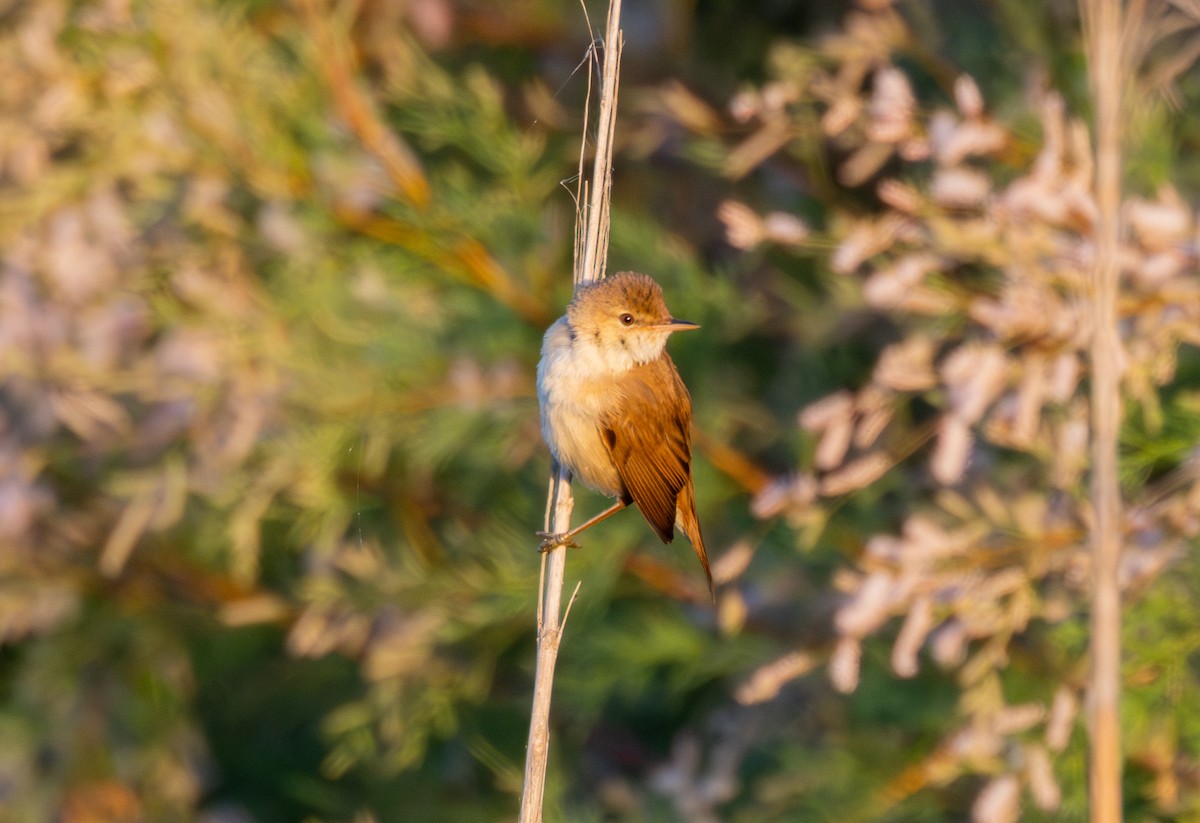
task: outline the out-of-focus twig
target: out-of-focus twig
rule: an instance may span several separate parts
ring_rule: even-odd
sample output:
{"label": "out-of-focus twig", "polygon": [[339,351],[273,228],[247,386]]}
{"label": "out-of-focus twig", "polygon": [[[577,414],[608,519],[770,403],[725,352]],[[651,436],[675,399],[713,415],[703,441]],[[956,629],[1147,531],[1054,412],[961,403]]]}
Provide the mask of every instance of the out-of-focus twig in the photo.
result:
{"label": "out-of-focus twig", "polygon": [[327,10],[318,7],[318,0],[295,0],[314,38],[317,64],[330,90],[337,113],[368,150],[378,159],[401,194],[409,203],[419,208],[428,206],[431,199],[430,187],[417,158],[401,137],[387,127],[372,102],[355,83],[348,45],[336,36]]}
{"label": "out-of-focus twig", "polygon": [[544,326],[549,318],[545,305],[518,285],[509,274],[476,239],[470,237],[438,238],[414,224],[395,217],[371,213],[344,206],[336,210],[337,217],[349,228],[369,237],[402,246],[445,272],[490,294],[531,324]]}
{"label": "out-of-focus twig", "polygon": [[1095,110],[1096,177],[1095,190],[1098,218],[1095,225],[1096,260],[1092,278],[1090,308],[1092,331],[1090,346],[1091,376],[1092,467],[1091,480],[1092,521],[1091,672],[1089,688],[1090,770],[1089,781],[1091,823],[1118,823],[1122,818],[1122,761],[1119,730],[1121,634],[1121,605],[1118,575],[1122,542],[1117,449],[1121,409],[1117,300],[1120,259],[1121,152],[1123,95],[1129,64],[1129,47],[1143,4],[1136,0],[1127,14],[1118,0],[1082,0],[1081,7]]}
{"label": "out-of-focus twig", "polygon": [[[402,200],[419,211],[426,212],[433,204],[431,189],[419,160],[401,136],[388,127],[370,96],[356,83],[351,44],[335,28],[330,19],[330,12],[320,6],[320,0],[296,0],[313,39],[316,62],[328,88],[337,114],[370,155],[379,162]],[[545,307],[518,284],[477,239],[453,230],[434,235],[427,230],[394,217],[367,212],[343,204],[336,208],[337,217],[350,228],[371,237],[401,245],[446,271],[491,294],[532,324],[543,325],[548,319]]]}

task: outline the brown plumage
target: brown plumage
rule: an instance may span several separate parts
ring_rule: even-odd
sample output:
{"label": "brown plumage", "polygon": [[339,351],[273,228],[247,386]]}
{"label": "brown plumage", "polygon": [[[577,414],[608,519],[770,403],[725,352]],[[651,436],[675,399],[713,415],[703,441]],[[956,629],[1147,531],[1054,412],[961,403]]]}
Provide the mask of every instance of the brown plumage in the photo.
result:
{"label": "brown plumage", "polygon": [[698,328],[695,324],[671,318],[658,285],[646,275],[626,271],[579,290],[566,315],[548,329],[538,370],[538,387],[544,437],[556,459],[593,489],[618,499],[614,506],[566,534],[549,536],[543,547],[565,544],[576,534],[634,502],[661,539],[669,544],[677,526],[687,535],[705,571],[711,595],[715,591],[696,511],[690,448],[691,403],[689,394],[664,346],[671,332]]}

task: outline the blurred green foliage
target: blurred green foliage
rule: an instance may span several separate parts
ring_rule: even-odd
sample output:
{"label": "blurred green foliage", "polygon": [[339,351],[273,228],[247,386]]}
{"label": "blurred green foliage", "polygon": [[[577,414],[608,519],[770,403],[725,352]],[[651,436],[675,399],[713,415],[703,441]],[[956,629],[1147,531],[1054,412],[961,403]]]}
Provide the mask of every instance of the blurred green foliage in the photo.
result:
{"label": "blurred green foliage", "polygon": [[[569,299],[574,186],[587,68],[575,69],[589,42],[577,5],[549,1],[387,3],[12,0],[0,3],[0,822],[513,820],[520,789],[530,694],[538,556],[548,459],[540,438],[532,379],[542,333]],[[897,473],[803,514],[762,515],[753,496],[811,463],[817,439],[795,424],[798,411],[836,390],[861,387],[902,324],[870,309],[828,262],[850,221],[880,208],[869,187],[838,183],[836,147],[819,135],[820,112],[798,106],[769,163],[735,163],[753,129],[726,110],[748,84],[840,65],[835,37],[854,4],[668,3],[628,9],[610,270],[643,269],[663,283],[671,309],[705,327],[671,348],[696,402],[700,514],[732,594],[713,612],[689,550],[659,545],[636,514],[610,520],[569,557],[567,577],[584,583],[569,620],[556,683],[547,820],[964,820],[998,758],[971,772],[938,765],[965,706],[954,672],[929,663],[907,681],[888,669],[897,624],[866,640],[857,691],[839,695],[818,666],[832,649],[840,580],[874,532],[895,531],[930,490]],[[893,58],[911,72],[923,112],[950,99],[947,82],[966,69],[1017,137],[998,175],[1017,175],[1036,153],[1041,129],[1025,84],[1047,81],[1081,114],[1088,102],[1072,4],[910,2],[902,7],[908,40]],[[1190,557],[1133,591],[1128,630],[1129,820],[1185,820],[1197,812],[1197,573]],[[1171,490],[1196,443],[1195,361],[1185,358],[1159,409],[1136,407],[1125,432],[1127,490]],[[1148,97],[1132,131],[1146,150],[1129,163],[1130,188],[1147,193],[1171,179],[1186,199],[1196,195],[1195,112],[1171,107],[1197,83],[1190,69]],[[1060,682],[1081,682],[1086,629],[1075,611],[1020,635],[996,687],[1013,702],[1047,700]],[[803,248],[733,247],[717,212],[733,196],[817,227]],[[1072,719],[1068,745],[1053,761],[1063,803],[1025,819],[1083,819],[1084,735]],[[796,650],[815,656],[761,701],[738,697],[766,666]],[[902,413],[917,429],[938,411],[919,398]],[[602,503],[579,489],[580,513]]]}

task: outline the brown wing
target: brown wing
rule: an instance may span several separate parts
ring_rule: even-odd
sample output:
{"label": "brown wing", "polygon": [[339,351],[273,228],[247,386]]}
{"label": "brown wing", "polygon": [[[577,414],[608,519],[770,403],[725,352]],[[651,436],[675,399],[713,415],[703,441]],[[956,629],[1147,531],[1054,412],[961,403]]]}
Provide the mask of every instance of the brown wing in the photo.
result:
{"label": "brown wing", "polygon": [[690,430],[691,410],[690,397],[671,359],[665,353],[658,359],[633,369],[621,378],[621,401],[601,424],[603,437],[630,498],[634,501],[664,543],[673,541],[678,494],[690,482]]}

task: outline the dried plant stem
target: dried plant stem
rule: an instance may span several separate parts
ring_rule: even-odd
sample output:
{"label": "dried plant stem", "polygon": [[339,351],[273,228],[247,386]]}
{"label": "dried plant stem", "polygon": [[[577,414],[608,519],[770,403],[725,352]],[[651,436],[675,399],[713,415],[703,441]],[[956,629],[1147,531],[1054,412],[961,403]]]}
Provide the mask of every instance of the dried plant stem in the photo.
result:
{"label": "dried plant stem", "polygon": [[1119,728],[1121,633],[1121,608],[1118,573],[1121,544],[1121,504],[1118,482],[1117,450],[1121,408],[1117,300],[1119,264],[1121,181],[1121,115],[1127,51],[1123,47],[1122,26],[1133,21],[1124,20],[1120,0],[1081,0],[1096,116],[1096,200],[1099,212],[1096,227],[1096,262],[1092,282],[1091,317],[1092,321],[1091,360],[1092,448],[1091,496],[1094,515],[1092,541],[1093,566],[1091,632],[1091,670],[1089,696],[1090,763],[1089,788],[1091,823],[1118,823],[1122,818],[1122,763]]}
{"label": "dried plant stem", "polygon": [[[520,817],[521,823],[537,823],[542,820],[546,771],[549,751],[549,715],[554,674],[566,613],[560,616],[565,570],[566,548],[559,547],[543,555],[538,607],[537,661]],[[586,203],[582,196],[578,197],[575,267],[573,279],[576,286],[603,278],[608,247],[612,141],[614,131],[620,56],[622,41],[619,26],[621,1],[611,0],[606,28],[597,143],[591,184]],[[556,465],[550,483],[546,515],[546,530],[553,534],[569,531],[573,503],[569,471]],[[583,193],[583,155],[581,150],[579,193]]]}
{"label": "dried plant stem", "polygon": [[[520,818],[521,823],[533,823],[542,819],[545,778],[549,749],[549,713],[554,672],[562,633],[561,600],[565,571],[566,549],[561,547],[543,555],[539,588],[536,675],[529,734]],[[561,532],[568,529],[573,506],[569,472],[556,466],[550,481],[546,518],[546,531]]]}
{"label": "dried plant stem", "polygon": [[577,257],[574,278],[576,286],[603,278],[605,274],[609,232],[610,201],[612,177],[612,141],[615,130],[620,55],[623,44],[619,25],[621,0],[611,0],[606,32],[600,106],[597,131],[597,142],[588,204],[580,220],[586,226],[581,240],[582,260]]}

